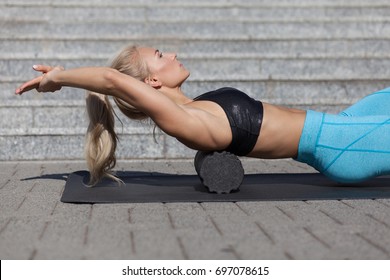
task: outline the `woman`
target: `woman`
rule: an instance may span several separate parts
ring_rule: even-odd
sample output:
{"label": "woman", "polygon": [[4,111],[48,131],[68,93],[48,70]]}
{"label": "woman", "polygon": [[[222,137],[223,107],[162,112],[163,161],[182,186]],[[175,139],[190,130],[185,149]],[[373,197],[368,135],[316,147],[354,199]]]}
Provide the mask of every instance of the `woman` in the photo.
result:
{"label": "woman", "polygon": [[87,107],[90,119],[87,136],[86,149],[87,162],[91,175],[91,185],[95,184],[103,177],[116,178],[110,173],[115,165],[115,152],[117,136],[114,131],[113,110],[106,96],[112,96],[122,112],[130,118],[139,119],[150,117],[158,127],[190,148],[198,150],[225,150],[240,156],[274,159],[279,158],[291,158],[307,163],[334,180],[342,182],[355,182],[390,173],[390,89],[372,94],[338,115],[331,115],[317,112],[292,109],[273,105],[254,100],[241,91],[231,88],[224,88],[204,94],[194,99],[186,97],[180,87],[190,74],[178,60],[175,53],[163,53],[156,49],[132,46],[125,49],[115,58],[110,68],[98,67],[65,70],[60,67],[38,65],[33,68],[44,74],[25,83],[14,92],[19,95],[34,88],[41,92],[52,92],[60,90],[62,86],[81,88],[88,90]]}

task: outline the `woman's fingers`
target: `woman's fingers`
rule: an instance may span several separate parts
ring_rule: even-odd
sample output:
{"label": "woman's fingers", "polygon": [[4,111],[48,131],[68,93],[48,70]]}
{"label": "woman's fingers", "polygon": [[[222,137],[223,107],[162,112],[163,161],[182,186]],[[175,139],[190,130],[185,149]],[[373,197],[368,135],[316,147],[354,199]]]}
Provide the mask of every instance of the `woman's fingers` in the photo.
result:
{"label": "woman's fingers", "polygon": [[42,84],[41,83],[48,73],[54,70],[55,71],[60,71],[64,70],[64,68],[60,66],[52,67],[53,66],[43,65],[34,65],[33,68],[34,70],[42,73],[43,75],[39,77],[33,79],[25,83],[15,90],[15,94],[20,95],[27,91],[34,89],[36,89],[39,91],[49,91],[53,92],[62,88],[57,86],[53,88],[53,85],[47,86],[48,81],[44,79],[44,82],[46,86],[42,86]]}
{"label": "woman's fingers", "polygon": [[25,83],[15,90],[15,94],[21,95],[22,94],[30,90],[38,88],[41,81],[43,77],[44,76],[40,76],[40,77],[35,78]]}
{"label": "woman's fingers", "polygon": [[52,70],[55,67],[53,67],[46,65],[34,65],[33,68],[34,70],[44,73],[46,73]]}
{"label": "woman's fingers", "polygon": [[[39,87],[39,84],[42,79],[42,76],[41,76],[33,79],[24,83],[20,87],[15,90],[15,94],[20,95],[30,90],[35,89]],[[42,74],[46,73],[51,70],[52,67],[43,65],[34,65],[32,68],[37,71],[44,73]]]}
{"label": "woman's fingers", "polygon": [[35,70],[43,73],[47,73],[55,69],[63,70],[65,69],[61,66],[56,66],[54,67],[46,65],[34,65],[33,68]]}

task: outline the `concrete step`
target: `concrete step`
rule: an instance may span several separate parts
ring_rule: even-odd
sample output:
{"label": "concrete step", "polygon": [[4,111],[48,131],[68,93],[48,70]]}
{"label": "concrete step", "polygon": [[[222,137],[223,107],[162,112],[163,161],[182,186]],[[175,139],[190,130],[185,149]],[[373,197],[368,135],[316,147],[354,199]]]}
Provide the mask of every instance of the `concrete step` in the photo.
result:
{"label": "concrete step", "polygon": [[216,7],[220,6],[233,7],[241,6],[260,7],[287,7],[295,7],[300,8],[309,6],[320,7],[326,7],[333,6],[337,7],[342,6],[346,7],[357,6],[365,7],[388,6],[388,0],[356,0],[352,1],[348,0],[319,0],[315,1],[309,0],[280,0],[276,1],[260,0],[249,0],[245,1],[237,0],[213,0],[215,1],[203,0],[194,1],[188,0],[167,0],[163,1],[149,0],[134,0],[130,1],[126,0],[89,0],[85,1],[71,0],[66,1],[56,0],[5,0],[2,2],[6,5],[15,6],[60,6],[64,7],[71,6],[101,6],[105,7],[116,6],[126,7],[131,6],[148,6],[152,5],[156,7],[161,7],[168,6],[172,7],[176,6],[181,7],[190,7],[199,6]]}
{"label": "concrete step", "polygon": [[[154,47],[166,52],[176,52],[179,59],[193,59],[226,58],[238,59],[243,58],[256,58],[260,59],[267,58],[317,58],[321,59],[332,58],[389,58],[390,39],[366,39],[346,40],[342,39],[336,40],[331,39],[327,40],[218,40],[184,40],[178,39],[170,41],[163,40],[145,39],[133,43],[137,45]],[[29,59],[40,60],[52,59],[65,60],[76,60],[101,59],[105,65],[120,50],[133,42],[126,39],[117,41],[105,40],[54,40],[50,39],[40,40],[20,39],[16,38],[7,40],[1,42],[0,60],[18,59],[23,60]]]}
{"label": "concrete step", "polygon": [[[7,130],[0,133],[0,161],[9,160],[49,160],[70,159],[75,160],[84,158],[84,150],[85,130],[79,129],[73,129],[69,131],[61,129],[33,129],[31,130],[21,131],[20,135],[13,133],[7,134]],[[120,141],[118,142],[117,153],[118,159],[147,159],[170,158],[193,158],[195,154],[194,151],[190,150],[172,138],[157,132],[154,138],[152,132],[144,133],[135,133],[119,132]],[[152,126],[149,130],[153,131]]]}
{"label": "concrete step", "polygon": [[[6,136],[0,135],[0,161],[9,160],[65,160],[67,159],[76,160],[84,158],[84,134],[76,135],[69,134],[65,135],[50,134],[44,135],[37,134],[31,135],[18,135]],[[178,150],[175,146],[172,139],[169,139],[164,136],[160,137],[161,142],[155,144],[153,137],[148,133],[143,135],[121,135],[121,141],[117,148],[118,159],[147,159],[170,158],[188,158],[193,157],[193,152],[181,146],[182,153],[179,154]]]}
{"label": "concrete step", "polygon": [[[307,59],[263,59],[243,58],[239,59],[223,58],[208,59],[205,63],[205,59],[185,59],[181,60],[185,67],[191,71],[191,81],[247,81],[288,80],[296,81],[303,80],[319,81],[326,80],[367,80],[372,79],[376,80],[387,79],[390,77],[390,67],[389,69],[390,58],[371,58],[367,59],[361,58],[349,59],[351,58]],[[10,82],[18,80],[22,77],[26,79],[36,76],[31,67],[38,62],[35,60],[11,60],[0,60],[0,75],[6,82]],[[89,60],[49,60],[41,61],[40,63],[52,65],[60,65],[69,68],[106,65],[106,60]]]}
{"label": "concrete step", "polygon": [[332,6],[328,7],[320,6],[306,6],[298,8],[293,6],[259,6],[241,4],[233,7],[225,5],[215,6],[202,6],[196,5],[178,6],[172,5],[168,6],[164,5],[156,9],[143,5],[135,5],[131,2],[126,6],[122,5],[100,6],[88,6],[75,4],[71,6],[61,5],[53,5],[45,6],[33,4],[22,8],[18,5],[0,5],[2,12],[0,15],[0,20],[16,21],[21,22],[25,21],[36,22],[64,23],[79,22],[112,22],[123,23],[146,22],[207,22],[232,21],[232,19],[237,22],[304,22],[308,21],[315,22],[341,22],[356,21],[363,22],[368,21],[373,22],[387,20],[390,8],[390,4],[373,7],[351,6]]}
{"label": "concrete step", "polygon": [[0,21],[0,39],[13,39],[18,38],[40,40],[50,38],[54,39],[69,40],[93,39],[98,40],[103,38],[111,40],[140,40],[152,37],[156,39],[166,39],[166,40],[178,38],[189,40],[222,39],[236,40],[247,39],[266,39],[270,40],[281,39],[375,39],[390,39],[390,22],[385,21],[379,22],[345,22],[341,23],[333,22],[266,23],[226,22],[205,23],[201,22],[191,23],[184,22],[179,24],[175,23],[133,23],[125,25],[122,23],[62,23],[48,24],[45,22],[22,22]]}

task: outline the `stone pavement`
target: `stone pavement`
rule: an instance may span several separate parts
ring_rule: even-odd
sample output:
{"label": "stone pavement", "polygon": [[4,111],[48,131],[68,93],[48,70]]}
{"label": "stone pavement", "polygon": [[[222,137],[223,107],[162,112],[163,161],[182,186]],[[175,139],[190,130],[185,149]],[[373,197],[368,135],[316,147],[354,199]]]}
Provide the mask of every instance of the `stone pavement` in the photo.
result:
{"label": "stone pavement", "polygon": [[[64,204],[59,201],[68,174],[75,171],[86,169],[85,163],[81,161],[34,161],[30,162],[0,162],[0,259],[223,259],[390,259],[390,199],[366,200],[269,202],[204,203],[86,204]],[[191,160],[151,161],[119,161],[117,170],[155,171],[169,173],[194,174],[194,166]],[[246,173],[263,172],[314,172],[308,167],[290,160],[280,160],[268,161],[243,159]]]}

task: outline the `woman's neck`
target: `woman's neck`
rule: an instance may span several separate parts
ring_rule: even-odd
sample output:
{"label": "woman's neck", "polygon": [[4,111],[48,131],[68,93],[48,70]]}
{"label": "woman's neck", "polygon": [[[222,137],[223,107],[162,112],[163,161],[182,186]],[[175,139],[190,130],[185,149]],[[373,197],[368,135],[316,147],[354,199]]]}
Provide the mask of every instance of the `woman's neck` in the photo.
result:
{"label": "woman's neck", "polygon": [[193,100],[187,97],[183,92],[180,87],[174,88],[165,88],[163,87],[159,89],[160,92],[169,98],[177,104],[181,105],[186,104],[193,101]]}

